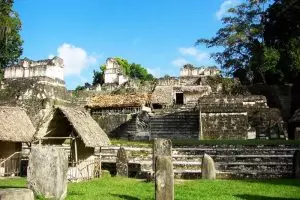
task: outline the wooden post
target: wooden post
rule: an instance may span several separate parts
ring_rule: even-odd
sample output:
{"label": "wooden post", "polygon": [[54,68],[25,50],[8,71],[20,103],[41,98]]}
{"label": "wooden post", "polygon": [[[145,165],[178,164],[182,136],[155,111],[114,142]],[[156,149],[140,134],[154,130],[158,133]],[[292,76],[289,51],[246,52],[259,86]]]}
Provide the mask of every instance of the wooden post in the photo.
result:
{"label": "wooden post", "polygon": [[77,167],[78,162],[78,158],[77,149],[77,145],[76,138],[74,138],[73,141],[74,141],[74,145],[75,157],[75,164]]}

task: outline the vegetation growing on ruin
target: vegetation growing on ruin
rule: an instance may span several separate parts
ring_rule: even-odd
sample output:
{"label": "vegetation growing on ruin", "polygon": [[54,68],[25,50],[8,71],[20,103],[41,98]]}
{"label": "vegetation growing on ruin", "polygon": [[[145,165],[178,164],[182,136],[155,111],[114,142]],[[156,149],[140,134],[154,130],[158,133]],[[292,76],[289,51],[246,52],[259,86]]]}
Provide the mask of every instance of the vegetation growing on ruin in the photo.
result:
{"label": "vegetation growing on ruin", "polygon": [[[294,199],[300,199],[300,181],[296,179],[277,179],[275,180],[217,180],[213,181],[207,180],[195,180],[189,181],[175,180],[175,199],[202,199],[211,200],[244,199]],[[97,199],[115,200],[120,199],[154,199],[154,182],[146,182],[143,180],[132,179],[128,178],[103,176],[103,178],[85,182],[75,183],[69,183],[68,188],[68,195],[66,200]],[[20,178],[18,179],[10,179],[0,180],[0,188],[13,187],[26,187],[26,178]],[[37,199],[43,199],[41,196]]]}
{"label": "vegetation growing on ruin", "polygon": [[[133,79],[138,79],[142,81],[151,81],[155,79],[152,74],[147,71],[147,69],[140,64],[133,63],[129,63],[129,61],[125,59],[118,57],[113,58],[116,60],[121,67],[124,73],[128,76]],[[104,83],[104,72],[106,68],[105,64],[100,66],[100,71],[94,71],[93,80],[93,85],[102,84]]]}
{"label": "vegetation growing on ruin", "polygon": [[219,86],[221,86],[221,92],[225,95],[243,95],[248,94],[248,92],[245,86],[242,85],[237,79],[227,78],[226,77],[224,78],[220,76],[208,76],[206,81],[209,86],[211,87],[213,92],[217,92]]}

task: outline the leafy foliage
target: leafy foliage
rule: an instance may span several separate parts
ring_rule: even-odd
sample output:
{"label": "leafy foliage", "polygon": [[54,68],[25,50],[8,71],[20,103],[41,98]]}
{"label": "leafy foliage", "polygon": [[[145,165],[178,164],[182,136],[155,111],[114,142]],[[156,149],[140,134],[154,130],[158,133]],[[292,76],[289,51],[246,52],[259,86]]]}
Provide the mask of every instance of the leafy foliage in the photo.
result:
{"label": "leafy foliage", "polygon": [[260,62],[260,58],[258,57],[253,60],[253,56],[256,51],[262,51],[262,46],[261,44],[263,32],[263,26],[261,23],[261,19],[262,7],[259,5],[265,1],[259,1],[259,3],[252,1],[249,2],[240,4],[234,8],[228,9],[229,16],[223,18],[222,20],[224,27],[218,30],[215,36],[210,39],[199,39],[196,44],[204,44],[208,47],[222,47],[225,49],[223,51],[214,53],[212,55],[216,62],[222,66],[222,68],[229,69],[229,73],[233,73],[238,70],[243,69],[247,74],[249,79],[251,79],[251,72],[250,65],[254,60]]}
{"label": "leafy foliage", "polygon": [[13,0],[0,0],[0,56],[0,81],[3,74],[3,69],[8,66],[16,62],[21,55],[23,50],[22,47],[23,42],[21,38],[19,33],[21,29],[21,22],[18,15],[14,10],[13,12]]}
{"label": "leafy foliage", "polygon": [[299,77],[300,69],[300,19],[299,15],[300,11],[300,1],[294,0],[276,0],[266,11],[264,23],[265,30],[264,31],[264,36],[265,42],[267,46],[276,49],[279,53],[279,58],[278,62],[276,66],[277,72],[277,79],[283,82],[292,82]]}
{"label": "leafy foliage", "polygon": [[94,69],[93,74],[93,80],[92,85],[94,85],[94,86],[98,84],[102,85],[104,82],[104,70],[105,72],[106,67],[105,65],[101,65],[100,67],[100,71],[95,71]]}
{"label": "leafy foliage", "polygon": [[242,83],[247,84],[260,82],[267,83],[277,83],[290,82],[300,75],[300,52],[299,48],[300,44],[300,20],[299,16],[300,8],[300,1],[292,0],[277,0],[266,10],[263,9],[267,1],[263,0],[250,0],[235,7],[228,10],[229,15],[222,19],[224,26],[218,30],[215,36],[210,39],[199,39],[196,44],[204,44],[208,47],[222,47],[222,51],[214,53],[211,55],[222,68],[229,70],[229,73],[240,79]]}

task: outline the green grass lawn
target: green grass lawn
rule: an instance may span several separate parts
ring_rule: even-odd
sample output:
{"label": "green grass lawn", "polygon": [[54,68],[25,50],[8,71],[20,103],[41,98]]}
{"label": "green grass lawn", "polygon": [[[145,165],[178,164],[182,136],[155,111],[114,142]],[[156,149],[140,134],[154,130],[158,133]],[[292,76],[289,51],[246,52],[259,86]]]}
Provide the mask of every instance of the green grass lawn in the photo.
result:
{"label": "green grass lawn", "polygon": [[[294,145],[299,146],[300,144],[300,140],[172,140],[173,147],[191,146],[204,145],[243,145],[247,146],[258,145]],[[110,139],[112,145],[123,146],[144,147],[152,147],[153,143],[153,141],[131,141],[119,139]]]}
{"label": "green grass lawn", "polygon": [[[300,180],[292,179],[278,179],[276,180],[263,180],[259,181],[251,180],[218,180],[214,181],[200,180],[186,181],[176,180],[175,189],[175,200],[182,200],[189,199],[194,200],[198,199],[215,200],[241,199],[248,200],[276,200],[274,199],[283,200],[293,200],[300,199]],[[68,187],[68,195],[67,200],[85,200],[92,199],[115,200],[119,199],[128,200],[150,199],[154,199],[154,183],[149,183],[142,180],[116,177],[109,177],[107,176],[100,179],[96,179],[88,182],[70,183]],[[0,188],[13,187],[26,187],[26,179],[22,178],[17,178],[15,179],[0,179]]]}

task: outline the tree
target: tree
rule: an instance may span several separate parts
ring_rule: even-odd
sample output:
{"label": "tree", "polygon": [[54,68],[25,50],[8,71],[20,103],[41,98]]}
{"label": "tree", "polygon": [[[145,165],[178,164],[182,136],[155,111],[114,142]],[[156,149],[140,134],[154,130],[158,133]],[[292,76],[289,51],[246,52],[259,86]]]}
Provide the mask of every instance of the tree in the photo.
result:
{"label": "tree", "polygon": [[[274,49],[269,49],[265,47],[263,37],[264,27],[262,23],[264,12],[263,6],[266,0],[250,0],[235,7],[228,10],[229,15],[221,19],[225,27],[219,29],[214,37],[210,39],[199,39],[195,44],[205,44],[208,48],[215,47],[220,47],[224,50],[211,54],[212,58],[224,69],[228,69],[229,73],[240,78],[242,82],[266,82],[265,73],[274,69],[274,65],[269,65],[279,59],[273,57],[277,55]],[[270,61],[270,57],[275,60]]]}
{"label": "tree", "polygon": [[130,71],[129,76],[132,78],[139,79],[145,81],[149,80],[153,80],[154,78],[152,74],[149,74],[147,70],[139,64],[131,63],[130,66]]}
{"label": "tree", "polygon": [[93,80],[92,85],[94,86],[98,84],[102,85],[104,82],[104,72],[106,68],[106,66],[105,65],[101,65],[100,67],[100,71],[95,71],[94,69],[93,74]]}
{"label": "tree", "polygon": [[0,79],[1,81],[1,76],[3,76],[3,72],[6,67],[17,62],[17,61],[21,55],[23,50],[22,47],[23,42],[19,33],[21,29],[21,22],[17,13],[12,9],[14,0],[0,0]]}
{"label": "tree", "polygon": [[264,31],[264,38],[267,46],[275,49],[279,52],[280,58],[276,67],[281,73],[281,78],[283,82],[292,82],[299,77],[300,73],[300,52],[299,48],[300,44],[300,19],[299,15],[300,11],[300,0],[276,0],[266,11],[264,23],[265,30]]}

